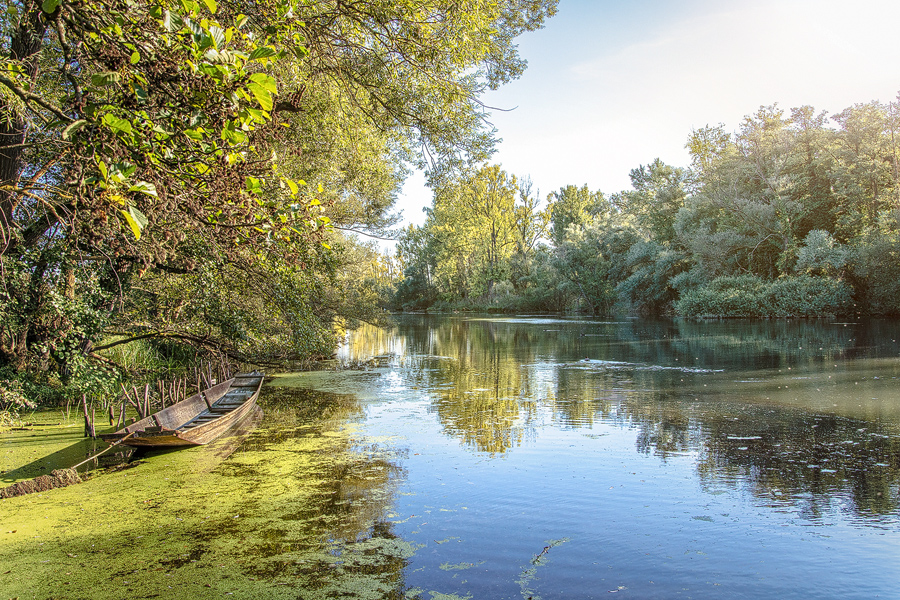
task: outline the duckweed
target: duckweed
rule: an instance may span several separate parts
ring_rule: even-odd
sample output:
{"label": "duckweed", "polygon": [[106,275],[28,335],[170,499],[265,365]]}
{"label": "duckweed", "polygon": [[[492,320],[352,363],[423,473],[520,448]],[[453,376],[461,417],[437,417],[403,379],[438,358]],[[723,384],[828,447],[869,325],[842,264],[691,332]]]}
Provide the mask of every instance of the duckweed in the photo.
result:
{"label": "duckweed", "polygon": [[[395,481],[402,475],[390,448],[376,440],[363,440],[351,423],[361,410],[355,397],[288,388],[266,388],[260,402],[266,414],[262,425],[238,442],[228,438],[210,446],[146,455],[136,467],[103,474],[76,486],[0,501],[0,563],[5,566],[0,582],[4,597],[36,598],[207,597],[226,594],[236,598],[310,598],[344,596],[371,598],[405,597],[402,571],[417,548],[394,535],[388,519]],[[27,477],[41,461],[25,433],[3,439],[5,480]],[[40,446],[55,454],[82,442],[80,426],[61,425],[39,433]]]}

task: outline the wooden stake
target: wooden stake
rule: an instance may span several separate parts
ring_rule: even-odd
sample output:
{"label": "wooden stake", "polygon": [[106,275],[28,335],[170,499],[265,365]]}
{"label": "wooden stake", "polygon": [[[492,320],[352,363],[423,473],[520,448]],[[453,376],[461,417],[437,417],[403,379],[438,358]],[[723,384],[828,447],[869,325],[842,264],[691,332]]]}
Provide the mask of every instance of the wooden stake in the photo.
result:
{"label": "wooden stake", "polygon": [[123,398],[120,409],[119,416],[115,428],[117,430],[124,426],[126,409],[127,405],[127,399]]}
{"label": "wooden stake", "polygon": [[77,464],[70,468],[70,469],[74,470],[90,461],[95,459],[104,453],[108,451],[114,447],[120,444],[133,435],[136,432],[131,432],[122,438],[114,442],[107,448],[97,453],[85,460]]}
{"label": "wooden stake", "polygon": [[[84,436],[94,438],[96,437],[93,419],[90,417],[86,394],[83,394],[82,401],[82,406],[85,426],[84,427]],[[93,408],[92,404],[91,408]]]}

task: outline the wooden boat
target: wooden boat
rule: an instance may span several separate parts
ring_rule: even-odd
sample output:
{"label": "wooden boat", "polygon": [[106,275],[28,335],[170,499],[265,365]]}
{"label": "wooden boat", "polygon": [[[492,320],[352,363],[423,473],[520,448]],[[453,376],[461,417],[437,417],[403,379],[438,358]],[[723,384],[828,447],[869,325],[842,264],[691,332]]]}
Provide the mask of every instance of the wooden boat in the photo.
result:
{"label": "wooden boat", "polygon": [[210,443],[240,423],[259,408],[255,405],[264,379],[263,373],[254,372],[239,375],[159,411],[111,434],[101,434],[100,438],[110,442],[121,440],[122,444],[138,447],[150,447],[165,448],[202,445]]}

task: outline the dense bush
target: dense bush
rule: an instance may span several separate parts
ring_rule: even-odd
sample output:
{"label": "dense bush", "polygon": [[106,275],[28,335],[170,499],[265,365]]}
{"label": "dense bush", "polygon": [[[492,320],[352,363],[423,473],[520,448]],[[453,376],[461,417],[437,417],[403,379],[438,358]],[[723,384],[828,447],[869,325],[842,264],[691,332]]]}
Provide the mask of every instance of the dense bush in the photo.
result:
{"label": "dense bush", "polygon": [[883,315],[900,315],[900,251],[900,244],[892,235],[874,234],[869,236],[853,250],[850,267],[854,280],[858,300],[868,313]]}
{"label": "dense bush", "polygon": [[22,385],[19,381],[13,380],[0,380],[0,430],[17,424],[19,420],[19,411],[25,409],[32,409],[36,407],[35,403],[26,398]]}
{"label": "dense bush", "polygon": [[642,314],[660,314],[668,312],[678,295],[673,283],[675,276],[687,270],[691,266],[683,254],[670,250],[655,242],[640,242],[632,245],[626,256],[627,264],[630,274],[616,285],[616,289],[621,301],[633,310]]}
{"label": "dense bush", "polygon": [[392,303],[392,308],[399,310],[409,311],[424,310],[431,306],[436,300],[436,292],[427,279],[426,274],[415,268],[408,268],[404,274],[404,278],[397,284]]}
{"label": "dense bush", "polygon": [[805,276],[785,277],[771,281],[766,281],[756,275],[718,277],[706,286],[686,291],[675,304],[675,313],[686,316],[747,317],[813,317],[849,313],[853,307],[851,288],[845,282],[829,278]]}

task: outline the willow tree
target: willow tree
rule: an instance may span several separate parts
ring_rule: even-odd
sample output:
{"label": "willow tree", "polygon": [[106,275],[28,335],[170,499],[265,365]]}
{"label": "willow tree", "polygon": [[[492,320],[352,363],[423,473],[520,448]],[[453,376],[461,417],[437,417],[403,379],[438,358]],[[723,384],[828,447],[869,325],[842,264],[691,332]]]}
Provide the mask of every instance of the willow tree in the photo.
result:
{"label": "willow tree", "polygon": [[[512,41],[519,32],[536,28],[555,11],[555,0],[511,0],[504,2],[281,0],[243,1],[20,0],[2,15],[0,112],[0,258],[3,262],[0,295],[0,368],[66,370],[90,355],[91,346],[112,328],[127,337],[168,336],[200,345],[239,347],[242,333],[224,328],[188,329],[176,316],[190,311],[162,309],[141,291],[149,276],[197,277],[202,267],[256,278],[249,291],[263,291],[288,322],[303,322],[318,294],[298,303],[285,298],[303,285],[281,285],[267,279],[272,271],[290,279],[334,272],[340,239],[329,233],[332,214],[341,226],[383,226],[404,171],[390,165],[398,159],[426,164],[435,179],[492,149],[492,130],[484,121],[479,94],[517,76],[524,67]],[[238,313],[240,298],[222,293],[217,300]]]}

